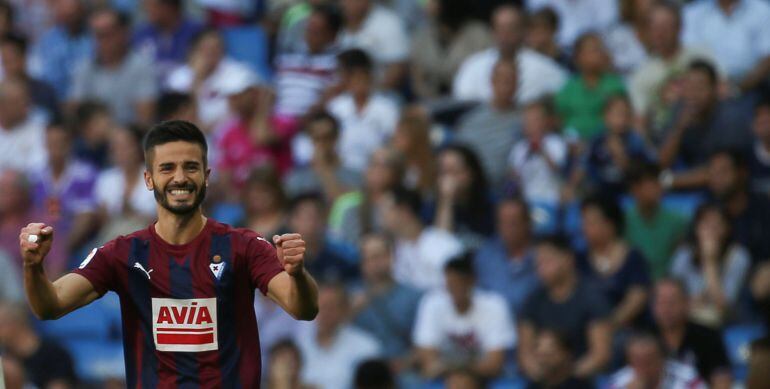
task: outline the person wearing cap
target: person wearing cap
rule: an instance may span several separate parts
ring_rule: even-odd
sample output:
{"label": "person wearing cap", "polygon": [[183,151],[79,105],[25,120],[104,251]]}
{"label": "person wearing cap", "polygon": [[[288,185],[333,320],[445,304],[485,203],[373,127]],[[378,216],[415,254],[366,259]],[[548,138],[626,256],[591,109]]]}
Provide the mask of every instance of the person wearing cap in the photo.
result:
{"label": "person wearing cap", "polygon": [[258,75],[246,68],[232,70],[220,83],[218,93],[227,99],[228,106],[232,116],[217,129],[217,146],[218,156],[214,159],[219,173],[217,183],[220,188],[227,188],[228,197],[237,195],[238,191],[233,191],[229,188],[241,189],[251,171],[256,167],[269,166],[276,169],[281,175],[291,167],[290,141],[298,128],[293,121],[273,115],[275,98],[273,91],[260,84]]}

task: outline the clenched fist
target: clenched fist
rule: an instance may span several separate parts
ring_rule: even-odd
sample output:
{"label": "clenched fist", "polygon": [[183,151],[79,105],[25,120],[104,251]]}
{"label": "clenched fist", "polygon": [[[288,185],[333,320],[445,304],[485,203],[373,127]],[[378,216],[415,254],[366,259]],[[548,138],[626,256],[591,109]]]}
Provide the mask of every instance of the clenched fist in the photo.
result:
{"label": "clenched fist", "polygon": [[[50,250],[53,238],[53,227],[47,225],[43,223],[29,223],[26,227],[22,228],[19,236],[20,244],[20,248],[23,260],[25,266],[40,265]],[[33,235],[37,237],[30,239]]]}
{"label": "clenched fist", "polygon": [[287,273],[292,276],[298,276],[303,273],[304,265],[304,256],[306,243],[305,243],[300,234],[293,233],[295,234],[284,234],[280,236],[276,235],[273,237],[273,241],[276,246],[278,257]]}

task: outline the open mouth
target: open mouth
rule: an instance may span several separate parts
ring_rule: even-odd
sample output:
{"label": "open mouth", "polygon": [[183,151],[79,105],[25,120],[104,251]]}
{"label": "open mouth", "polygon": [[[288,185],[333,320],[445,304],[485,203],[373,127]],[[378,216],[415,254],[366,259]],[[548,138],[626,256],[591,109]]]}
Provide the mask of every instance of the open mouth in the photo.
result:
{"label": "open mouth", "polygon": [[184,201],[192,199],[193,195],[193,190],[189,188],[176,188],[174,189],[167,190],[168,196],[169,194],[170,199],[178,201]]}

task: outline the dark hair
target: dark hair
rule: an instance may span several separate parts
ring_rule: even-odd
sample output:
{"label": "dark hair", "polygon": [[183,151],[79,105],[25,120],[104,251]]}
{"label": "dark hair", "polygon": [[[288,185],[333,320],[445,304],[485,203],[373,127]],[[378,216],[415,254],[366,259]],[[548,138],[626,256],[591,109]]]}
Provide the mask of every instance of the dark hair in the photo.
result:
{"label": "dark hair", "polygon": [[565,352],[573,356],[576,350],[574,342],[569,335],[569,334],[562,330],[554,327],[544,327],[538,332],[537,337],[546,336],[550,336],[554,338],[558,347]]}
{"label": "dark hair", "polygon": [[444,264],[444,272],[454,272],[466,276],[471,277],[475,277],[475,270],[473,262],[473,252],[469,251],[466,251],[452,258]]}
{"label": "dark hair", "polygon": [[65,133],[69,138],[74,139],[76,135],[75,127],[69,125],[63,120],[61,116],[55,116],[50,118],[49,118],[48,122],[46,126],[46,132],[55,131],[61,131]]}
{"label": "dark hair", "polygon": [[26,55],[28,47],[28,41],[25,36],[15,32],[10,32],[5,34],[2,38],[2,45],[10,45],[12,46],[23,55]]}
{"label": "dark hair", "polygon": [[0,2],[0,15],[5,14],[7,15],[12,27],[13,27],[15,16],[15,10],[13,6],[9,1],[3,0],[1,1]]}
{"label": "dark hair", "polygon": [[339,67],[344,71],[349,72],[355,70],[359,70],[371,73],[373,69],[373,62],[370,55],[362,49],[353,48],[355,49],[349,49],[344,51],[338,55]]}
{"label": "dark hair", "polygon": [[596,39],[600,44],[604,44],[600,34],[594,31],[588,31],[581,34],[575,41],[573,48],[573,54],[576,59],[584,45],[591,39]]}
{"label": "dark hair", "polygon": [[466,166],[470,171],[471,175],[470,192],[466,204],[460,206],[467,211],[468,216],[478,222],[477,224],[482,223],[486,220],[485,217],[493,212],[493,206],[489,198],[489,187],[486,174],[476,153],[468,146],[461,144],[450,144],[442,149],[440,154],[449,153],[457,153],[461,158]]}
{"label": "dark hair", "polygon": [[748,168],[748,162],[746,157],[744,153],[736,149],[732,148],[723,148],[713,152],[710,156],[709,160],[719,157],[727,157],[730,161],[736,170],[744,170]]}
{"label": "dark hair", "polygon": [[617,237],[622,237],[625,230],[625,219],[623,211],[616,199],[600,194],[595,194],[589,196],[582,200],[581,205],[581,211],[584,211],[588,208],[595,208],[601,213],[602,217],[608,220],[612,226]]}
{"label": "dark hair", "polygon": [[276,353],[283,350],[288,350],[292,352],[297,358],[301,364],[302,360],[302,356],[300,351],[296,343],[289,338],[285,338],[278,341],[271,346],[267,354],[271,356]]}
{"label": "dark hair", "polygon": [[705,74],[709,80],[710,84],[714,87],[718,82],[718,75],[716,70],[714,66],[710,62],[700,59],[695,59],[690,63],[688,67],[688,71],[693,72],[701,72]]}
{"label": "dark hair", "polygon": [[707,214],[711,212],[716,212],[724,221],[727,228],[727,232],[723,238],[719,243],[719,259],[720,263],[735,238],[733,234],[733,227],[731,223],[731,219],[727,210],[723,205],[713,201],[702,204],[698,207],[695,212],[692,220],[688,237],[688,241],[693,251],[693,256],[696,263],[700,264],[702,260],[699,250],[697,231],[698,225]]}
{"label": "dark hair", "polygon": [[76,107],[73,118],[76,126],[83,127],[86,123],[90,121],[95,117],[103,114],[110,115],[110,110],[106,105],[100,102],[90,100],[92,101],[85,101],[81,103]]}
{"label": "dark hair", "polygon": [[130,16],[126,13],[122,11],[113,8],[107,7],[103,7],[94,11],[91,15],[91,18],[101,14],[107,14],[111,15],[114,19],[118,27],[124,29],[129,28],[131,24],[131,20]]}
{"label": "dark hair", "polygon": [[343,18],[339,8],[331,4],[321,4],[313,7],[313,13],[317,13],[325,19],[326,23],[329,28],[335,35],[342,29],[343,23]]}
{"label": "dark hair", "polygon": [[629,167],[626,176],[627,181],[629,185],[634,185],[645,181],[650,180],[658,181],[661,173],[661,169],[657,164],[651,163],[642,163],[638,164],[635,164]]}
{"label": "dark hair", "polygon": [[470,18],[473,12],[473,8],[471,5],[471,1],[465,0],[439,0],[439,8],[437,18],[440,25],[447,27],[454,32],[458,31]]}
{"label": "dark hair", "polygon": [[305,203],[312,203],[316,206],[323,212],[326,208],[326,203],[321,193],[315,192],[308,192],[297,195],[293,197],[289,200],[288,209],[289,213],[293,213],[299,206]]}
{"label": "dark hair", "polygon": [[754,108],[754,113],[756,114],[759,110],[766,109],[770,110],[770,96],[764,96],[758,101]]}
{"label": "dark hair", "polygon": [[158,0],[161,4],[174,8],[179,11],[182,7],[182,0]]}
{"label": "dark hair", "polygon": [[119,131],[123,131],[127,132],[135,143],[137,148],[137,151],[140,156],[140,158],[144,158],[143,151],[143,140],[146,132],[143,127],[137,124],[130,124],[126,126],[118,126],[116,130]]}
{"label": "dark hair", "polygon": [[224,43],[224,39],[221,33],[218,29],[208,27],[203,29],[196,34],[194,36],[189,46],[188,51],[188,55],[194,51],[197,47],[206,37],[211,36],[215,37]]}
{"label": "dark hair", "polygon": [[558,31],[560,23],[559,17],[557,13],[549,5],[538,10],[531,14],[528,20],[528,23],[530,26],[537,23],[542,23],[546,25],[554,31]]}
{"label": "dark hair", "polygon": [[660,355],[660,356],[665,357],[665,349],[666,349],[660,339],[651,332],[647,331],[642,331],[638,330],[631,333],[631,334],[625,343],[627,349],[631,344],[635,343],[639,343],[643,342],[652,344]]}
{"label": "dark hair", "polygon": [[354,385],[355,389],[390,389],[395,388],[395,382],[393,374],[387,362],[380,359],[370,359],[362,362],[356,367],[354,379]]}
{"label": "dark hair", "polygon": [[143,142],[143,146],[146,164],[149,170],[151,169],[152,157],[152,151],[155,146],[177,141],[183,141],[198,144],[201,148],[204,167],[208,164],[207,156],[208,152],[208,146],[205,136],[201,130],[192,123],[181,120],[172,120],[158,123],[149,130],[146,135]]}
{"label": "dark hair", "polygon": [[520,207],[523,211],[523,217],[528,226],[532,226],[532,220],[531,211],[529,205],[523,197],[519,196],[510,196],[502,199],[497,203],[497,208],[498,210],[507,204],[511,204]]}
{"label": "dark hair", "polygon": [[603,113],[605,113],[615,104],[621,102],[625,104],[626,106],[630,107],[631,105],[630,99],[626,93],[621,92],[619,93],[615,93],[609,96],[604,103],[603,108]]}
{"label": "dark hair", "polygon": [[370,232],[362,235],[358,242],[359,248],[362,248],[364,243],[369,240],[381,240],[385,245],[389,253],[393,254],[394,250],[394,241],[393,237],[389,234],[384,232]]}
{"label": "dark hair", "polygon": [[536,241],[536,246],[546,246],[551,247],[561,252],[573,255],[573,249],[571,243],[569,239],[566,235],[559,233],[554,234],[547,234],[539,237]]}
{"label": "dark hair", "polygon": [[554,98],[551,96],[544,96],[534,100],[525,104],[523,109],[539,108],[544,111],[545,115],[550,118],[554,117],[556,114],[556,110],[554,102]]}
{"label": "dark hair", "polygon": [[668,284],[672,285],[679,291],[683,298],[687,299],[689,297],[689,293],[684,281],[679,278],[674,277],[670,276],[664,276],[656,281],[652,289],[654,294],[659,285],[664,284]]}
{"label": "dark hair", "polygon": [[313,113],[308,116],[306,120],[306,132],[310,124],[315,122],[326,121],[332,124],[334,136],[336,139],[339,135],[339,121],[332,115],[325,110],[321,110]]}
{"label": "dark hair", "polygon": [[[275,198],[278,207],[283,210],[287,205],[287,197],[279,176],[274,168],[270,166],[260,166],[253,169],[249,174],[245,182],[244,189],[248,190],[250,188],[257,185],[261,185],[267,188]],[[243,191],[244,197],[248,192]]]}
{"label": "dark hair", "polygon": [[422,199],[418,192],[398,186],[391,191],[392,196],[395,206],[404,207],[410,211],[414,217],[419,218],[422,210]]}
{"label": "dark hair", "polygon": [[675,20],[677,24],[677,28],[680,28],[682,24],[681,7],[676,2],[669,0],[661,0],[656,2],[652,5],[651,9],[658,8],[664,9],[674,16]]}
{"label": "dark hair", "polygon": [[156,106],[157,108],[157,118],[159,121],[170,120],[181,109],[194,103],[192,96],[190,94],[178,92],[165,92],[157,100]]}

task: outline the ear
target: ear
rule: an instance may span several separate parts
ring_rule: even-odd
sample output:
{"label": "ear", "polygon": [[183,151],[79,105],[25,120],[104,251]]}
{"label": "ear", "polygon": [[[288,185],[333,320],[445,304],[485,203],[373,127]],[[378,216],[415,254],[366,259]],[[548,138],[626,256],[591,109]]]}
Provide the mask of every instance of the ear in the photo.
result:
{"label": "ear", "polygon": [[204,182],[204,184],[207,188],[209,184],[209,180],[211,172],[211,168],[206,168]]}
{"label": "ear", "polygon": [[144,173],[144,179],[146,187],[151,192],[154,188],[154,183],[152,179],[151,173],[147,170],[145,170]]}

